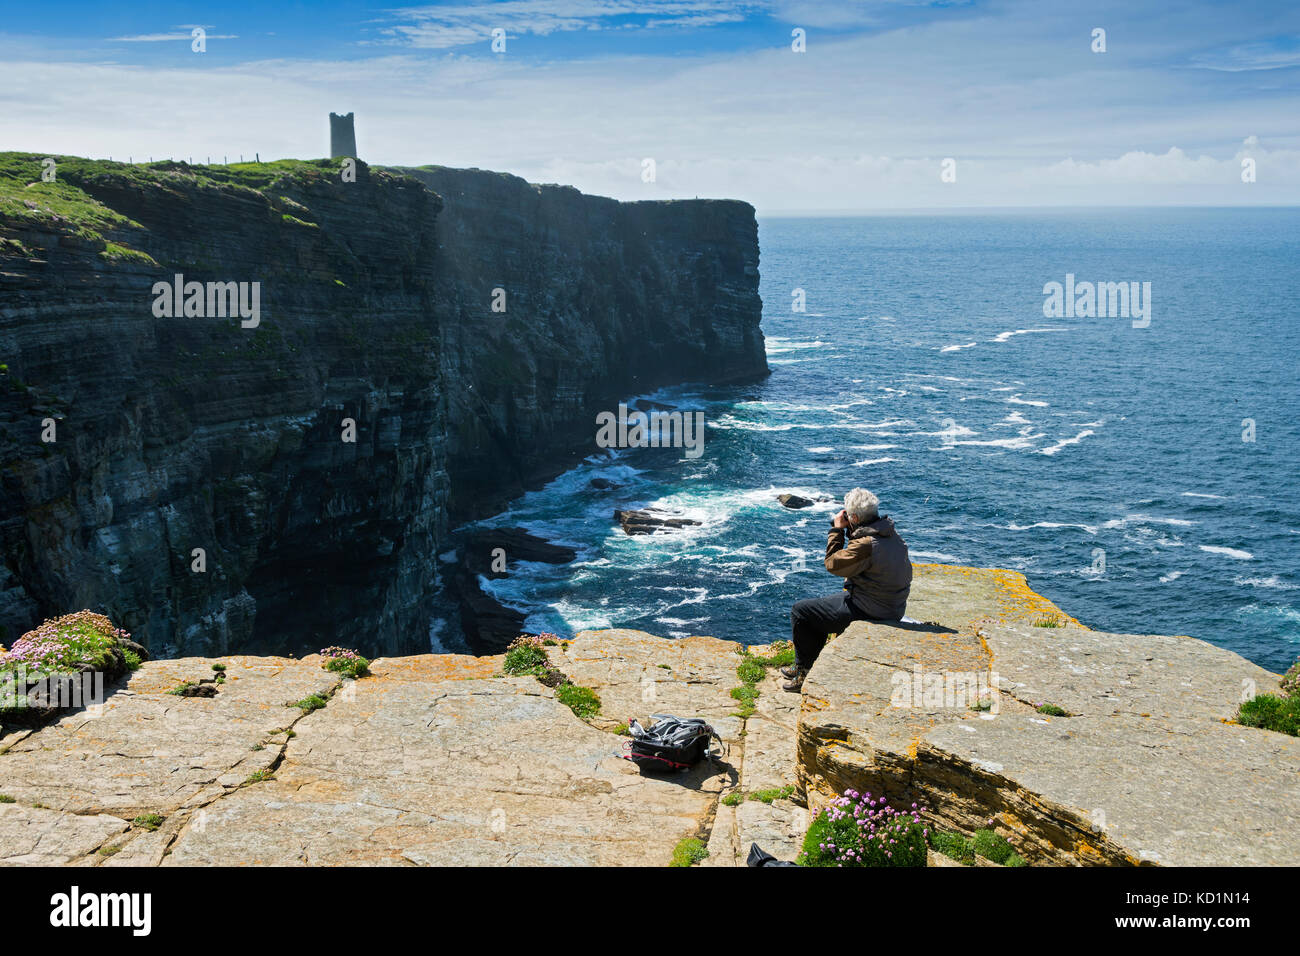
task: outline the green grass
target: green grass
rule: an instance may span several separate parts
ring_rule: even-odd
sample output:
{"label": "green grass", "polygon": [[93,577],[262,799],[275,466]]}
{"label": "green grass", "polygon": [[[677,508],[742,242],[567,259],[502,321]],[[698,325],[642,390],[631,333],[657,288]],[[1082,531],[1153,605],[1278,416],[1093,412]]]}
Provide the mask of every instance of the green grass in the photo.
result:
{"label": "green grass", "polygon": [[105,241],[105,248],[98,253],[100,257],[110,261],[127,261],[155,267],[159,265],[155,259],[147,253],[110,241]]}
{"label": "green grass", "polygon": [[738,791],[733,791],[721,799],[721,803],[726,806],[733,807],[742,803],[744,799],[744,795]]}
{"label": "green grass", "polygon": [[1300,697],[1282,697],[1270,694],[1257,696],[1241,704],[1236,717],[1237,722],[1244,726],[1269,730],[1293,736],[1300,736]]}
{"label": "green grass", "polygon": [[1049,703],[1045,703],[1037,708],[1037,712],[1047,716],[1066,717],[1070,716],[1069,713],[1059,706]]}
{"label": "green grass", "polygon": [[769,805],[776,800],[784,799],[788,799],[793,795],[795,788],[789,785],[781,788],[772,788],[749,792],[746,799],[762,802]]}
{"label": "green grass", "polygon": [[574,714],[581,719],[585,720],[596,715],[600,712],[601,702],[595,691],[589,688],[570,683],[559,686],[554,692],[557,700],[569,707]]}
{"label": "green grass", "polygon": [[935,851],[967,865],[974,865],[975,851],[972,841],[956,832],[937,830],[932,830],[929,836],[929,846]]}
{"label": "green grass", "polygon": [[741,680],[741,685],[731,690],[730,695],[741,703],[732,715],[743,719],[756,713],[754,702],[760,695],[757,685],[766,677],[767,670],[772,667],[788,666],[794,662],[793,646],[788,642],[777,642],[772,645],[773,651],[769,656],[760,656],[751,653],[747,647],[741,646],[736,651],[741,657],[741,661],[737,668],[737,677]]}
{"label": "green grass", "polygon": [[57,157],[56,178],[54,182],[42,182],[42,155],[9,152],[0,154],[0,219],[27,225],[45,225],[53,223],[56,216],[66,221],[61,228],[85,241],[105,243],[101,231],[133,228],[143,230],[140,225],[93,199],[75,183],[83,176],[91,177],[108,173],[110,167],[121,165],[67,157]]}
{"label": "green grass", "polygon": [[512,647],[506,652],[502,670],[508,675],[517,676],[531,673],[533,669],[548,664],[548,658],[544,649],[526,645]]}
{"label": "green grass", "polygon": [[674,849],[669,867],[689,867],[708,857],[709,853],[704,843],[697,838],[689,837],[680,841]]}
{"label": "green grass", "polygon": [[137,670],[141,667],[143,662],[138,654],[130,650],[126,650],[124,653],[125,662],[129,670],[133,672]]}
{"label": "green grass", "polygon": [[754,685],[766,676],[766,669],[760,661],[754,656],[746,655],[737,669],[737,677],[745,684]]}
{"label": "green grass", "polygon": [[618,735],[625,736],[631,736],[629,725],[626,723],[622,723],[615,727],[613,732]]}
{"label": "green grass", "polygon": [[[0,237],[0,256],[9,256],[16,255],[23,258],[38,258],[34,250],[28,247],[18,239],[14,238],[6,238]],[[0,643],[5,643],[1,639]]]}
{"label": "green grass", "polygon": [[1064,622],[1056,617],[1047,617],[1035,621],[1033,626],[1045,628],[1060,628],[1064,626]]}
{"label": "green grass", "polygon": [[179,696],[183,696],[186,691],[198,685],[196,681],[184,681],[166,692],[167,694]]}
{"label": "green grass", "polygon": [[[139,223],[94,199],[95,194],[161,194],[161,199],[183,192],[225,192],[243,196],[279,213],[288,225],[320,228],[302,217],[312,215],[310,209],[282,194],[292,187],[304,188],[329,183],[342,187],[337,160],[278,160],[273,162],[208,165],[166,161],[129,163],[24,152],[0,152],[0,220],[22,226],[51,227],[99,248],[99,255],[107,261],[132,261],[158,266],[150,256],[122,242],[149,235]],[[13,241],[0,250],[1,255],[17,247],[18,254],[35,259],[39,253]],[[56,159],[54,182],[42,182],[43,159]],[[370,173],[374,179],[407,179],[404,175],[378,171]]]}
{"label": "green grass", "polygon": [[326,706],[328,702],[327,698],[319,694],[312,694],[300,700],[286,705],[300,708],[305,714],[309,714]]}
{"label": "green grass", "polygon": [[107,857],[115,855],[122,849],[121,844],[116,846],[99,847],[96,854]]}
{"label": "green grass", "polygon": [[971,840],[975,854],[1000,864],[1005,864],[1010,857],[1014,855],[1014,850],[1010,843],[991,829],[978,829]]}
{"label": "green grass", "polygon": [[344,678],[358,679],[369,674],[370,661],[358,655],[351,657],[337,657],[326,660],[323,666],[327,671],[341,674]]}
{"label": "green grass", "polygon": [[162,815],[156,814],[143,814],[134,818],[133,823],[135,825],[149,831],[156,831],[166,819]]}
{"label": "green grass", "polygon": [[273,779],[274,773],[269,769],[264,769],[253,773],[243,781],[243,785],[251,785],[268,780]]}
{"label": "green grass", "polygon": [[795,652],[791,641],[779,641],[772,644],[772,653],[768,656],[761,659],[767,667],[777,667],[792,666],[795,662]]}
{"label": "green grass", "polygon": [[5,794],[0,794],[0,804],[9,804],[17,802],[12,796]]}

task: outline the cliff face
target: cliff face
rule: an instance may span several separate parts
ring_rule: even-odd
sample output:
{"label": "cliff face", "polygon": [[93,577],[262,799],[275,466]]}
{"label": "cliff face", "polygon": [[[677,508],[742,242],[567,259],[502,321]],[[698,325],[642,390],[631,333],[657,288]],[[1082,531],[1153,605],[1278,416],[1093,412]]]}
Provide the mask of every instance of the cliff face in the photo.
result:
{"label": "cliff face", "polygon": [[[594,438],[589,409],[662,382],[763,374],[753,210],[740,203],[620,204],[485,173],[438,170],[411,176],[359,166],[356,182],[342,182],[335,163],[280,163],[226,167],[136,166],[61,158],[55,183],[40,182],[41,157],[0,154],[0,588],[0,624],[10,640],[45,617],[83,606],[105,611],[156,652],[302,651],[338,642],[383,654],[424,649],[439,541],[452,515],[495,506]],[[185,281],[259,283],[261,319],[156,316],[153,285],[181,273]],[[506,314],[490,311],[494,287],[506,288]]]}
{"label": "cliff face", "polygon": [[532,185],[517,177],[485,171],[426,167],[404,170],[444,198],[437,226],[439,281],[434,293],[443,332],[442,372],[448,398],[448,460],[453,518],[491,514],[529,483],[558,474],[569,455],[590,452],[596,412],[613,409],[621,398],[669,383],[755,379],[767,371],[759,318],[757,230],[752,208],[744,203],[720,200],[624,203],[583,194],[570,187]]}

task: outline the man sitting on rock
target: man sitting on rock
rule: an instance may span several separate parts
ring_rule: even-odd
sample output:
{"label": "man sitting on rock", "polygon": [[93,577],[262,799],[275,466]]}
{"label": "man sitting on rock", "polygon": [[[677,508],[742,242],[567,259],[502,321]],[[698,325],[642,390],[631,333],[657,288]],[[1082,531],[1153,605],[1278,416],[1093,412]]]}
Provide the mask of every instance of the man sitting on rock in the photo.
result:
{"label": "man sitting on rock", "polygon": [[830,573],[845,579],[843,590],[836,595],[798,601],[791,611],[792,637],[796,658],[795,665],[781,669],[789,681],[783,685],[786,691],[800,691],[808,671],[830,636],[838,635],[854,620],[900,620],[904,615],[913,576],[907,545],[897,533],[890,517],[878,515],[878,497],[866,489],[856,488],[845,495],[844,508],[834,518],[828,534],[825,567]]}

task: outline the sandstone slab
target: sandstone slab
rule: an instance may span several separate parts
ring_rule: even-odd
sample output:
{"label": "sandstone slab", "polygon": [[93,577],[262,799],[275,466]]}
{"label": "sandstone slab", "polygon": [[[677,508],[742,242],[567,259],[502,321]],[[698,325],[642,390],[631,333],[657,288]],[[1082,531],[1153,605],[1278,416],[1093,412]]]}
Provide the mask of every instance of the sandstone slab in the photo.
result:
{"label": "sandstone slab", "polygon": [[350,695],[337,694],[326,709],[302,719],[273,778],[230,794],[208,807],[201,827],[191,822],[175,840],[164,865],[239,863],[259,865],[665,865],[680,838],[706,835],[725,770],[713,765],[669,778],[643,777],[631,763],[617,758],[622,739],[581,722],[534,678],[446,679],[436,658],[426,658],[434,672],[421,680],[419,659],[406,658],[390,670],[389,661],[375,662],[375,676],[356,682]]}
{"label": "sandstone slab", "polygon": [[[926,624],[856,623],[828,645],[808,676],[798,728],[799,783],[814,808],[848,787],[886,797],[894,807],[918,802],[930,809],[940,825],[967,832],[993,825],[1029,863],[1253,864],[1293,860],[1300,840],[1293,823],[1300,815],[1300,743],[1293,738],[1227,723],[1245,696],[1277,690],[1279,678],[1227,651],[1188,637],[1110,634],[1088,630],[1027,588],[1022,577],[1011,572],[918,566],[908,613]],[[984,688],[991,710],[978,710],[972,688]],[[1072,716],[1049,718],[1036,710],[1050,703]],[[1060,626],[1034,626],[1047,617]]]}
{"label": "sandstone slab", "polygon": [[37,803],[78,814],[110,813],[126,819],[150,812],[166,816],[182,808],[203,802],[269,766],[277,757],[285,736],[270,733],[291,726],[303,712],[290,704],[312,694],[329,694],[339,683],[338,677],[321,669],[318,659],[223,657],[227,678],[214,698],[187,698],[167,693],[184,682],[212,676],[212,660],[196,658],[146,662],[124,685],[109,692],[100,712],[80,709],[33,733],[15,734],[0,743],[0,778],[4,792],[25,804]]}
{"label": "sandstone slab", "polygon": [[724,740],[735,742],[742,723],[734,716],[739,702],[730,696],[731,690],[741,684],[736,672],[740,660],[737,643],[699,636],[670,640],[632,629],[610,629],[579,632],[572,641],[550,649],[551,661],[577,684],[593,688],[602,700],[602,715],[592,723],[610,729],[634,716],[643,722],[653,713],[669,713],[682,717],[700,717],[708,720]]}
{"label": "sandstone slab", "polygon": [[31,865],[42,866],[63,865],[80,861],[108,840],[128,829],[128,824],[122,819],[108,815],[78,815],[45,808],[36,808],[12,804],[0,804],[0,865]]}

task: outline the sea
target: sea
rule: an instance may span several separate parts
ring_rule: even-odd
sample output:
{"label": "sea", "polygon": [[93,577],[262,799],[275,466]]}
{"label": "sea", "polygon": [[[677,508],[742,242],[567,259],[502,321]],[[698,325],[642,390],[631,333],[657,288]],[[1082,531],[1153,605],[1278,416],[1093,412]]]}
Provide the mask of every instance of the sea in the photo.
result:
{"label": "sea", "polygon": [[[876,492],[917,561],[1006,568],[1024,572],[1031,587],[1092,628],[1116,633],[1191,634],[1280,672],[1300,655],[1300,374],[1300,210],[1293,208],[1130,208],[897,214],[826,218],[760,218],[762,321],[771,376],[758,384],[674,387],[644,397],[705,418],[703,448],[606,448],[495,516],[456,530],[459,541],[485,527],[521,527],[579,551],[572,565],[520,564],[505,578],[482,583],[499,601],[527,613],[526,630],[567,636],[588,628],[626,627],[671,637],[704,634],[753,644],[789,637],[789,607],[800,598],[835,592],[839,583],[821,567],[825,528],[846,490],[860,486]],[[664,508],[701,523],[669,535],[628,536],[613,519],[614,508]],[[446,613],[430,629],[433,650],[464,650],[454,614]],[[833,498],[801,511],[783,507],[777,494]]]}

